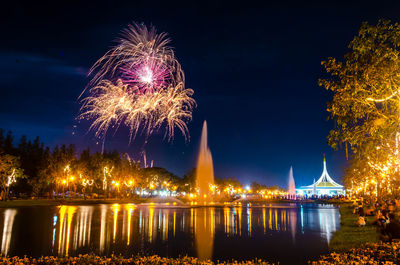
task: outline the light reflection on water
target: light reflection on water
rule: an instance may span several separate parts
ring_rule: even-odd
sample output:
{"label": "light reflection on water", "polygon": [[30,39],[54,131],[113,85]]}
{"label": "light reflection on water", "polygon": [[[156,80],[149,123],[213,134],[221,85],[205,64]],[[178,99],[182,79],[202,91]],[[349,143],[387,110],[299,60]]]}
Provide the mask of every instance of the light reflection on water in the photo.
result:
{"label": "light reflection on water", "polygon": [[15,216],[17,212],[16,210],[12,209],[8,209],[4,211],[3,231],[2,235],[1,248],[1,253],[5,255],[7,255],[10,247],[10,243],[12,234],[13,225]]}
{"label": "light reflection on water", "polygon": [[[93,252],[103,255],[120,253],[127,256],[141,252],[167,256],[194,255],[202,259],[230,259],[240,257],[245,258],[247,252],[262,258],[274,258],[280,255],[278,250],[270,249],[278,246],[278,241],[294,250],[294,256],[297,249],[300,255],[306,241],[309,246],[310,255],[318,255],[325,251],[334,231],[339,228],[339,214],[337,209],[331,206],[317,206],[283,205],[275,204],[249,207],[243,206],[181,208],[173,206],[159,205],[138,206],[131,204],[113,204],[115,205],[39,207],[8,209],[1,210],[0,229],[2,226],[1,253],[16,255],[30,254],[35,256],[44,255],[74,255],[81,253]],[[232,254],[223,254],[225,244],[233,244]],[[30,243],[21,243],[23,233],[29,233]],[[33,219],[31,224],[26,226],[27,216]],[[33,248],[34,244],[41,244],[40,250]],[[260,250],[254,249],[256,243]],[[38,223],[44,223],[39,228]],[[17,230],[14,222],[18,224]]]}

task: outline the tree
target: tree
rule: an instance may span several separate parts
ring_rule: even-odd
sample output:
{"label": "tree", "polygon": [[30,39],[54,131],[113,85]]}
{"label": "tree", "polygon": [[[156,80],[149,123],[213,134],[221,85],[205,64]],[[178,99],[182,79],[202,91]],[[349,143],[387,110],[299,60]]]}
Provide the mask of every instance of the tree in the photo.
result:
{"label": "tree", "polygon": [[1,154],[0,155],[0,182],[2,197],[1,195],[2,200],[7,200],[9,196],[9,191],[12,184],[19,178],[23,177],[23,172],[20,166],[19,158],[15,156],[3,153]]}
{"label": "tree", "polygon": [[257,192],[263,190],[267,188],[266,185],[261,184],[256,181],[253,181],[250,185],[251,189],[253,192]]}
{"label": "tree", "polygon": [[76,178],[69,175],[71,172],[75,172],[76,164],[76,154],[75,147],[72,145],[67,146],[63,145],[59,148],[60,147],[56,146],[51,154],[45,156],[46,160],[42,169],[38,173],[39,178],[30,183],[33,187],[34,191],[36,195],[45,192],[59,191],[61,188],[65,191],[66,190],[71,190],[76,189]]}
{"label": "tree", "polygon": [[20,159],[21,168],[24,170],[24,174],[27,178],[22,181],[18,182],[17,187],[18,190],[26,192],[35,189],[35,193],[37,193],[38,187],[37,185],[40,181],[38,176],[39,172],[43,167],[46,160],[49,154],[49,149],[44,147],[44,144],[39,141],[39,137],[36,137],[32,144],[32,141],[28,141],[26,136],[22,136],[16,149],[16,153],[17,153]]}
{"label": "tree", "polygon": [[[326,70],[330,74],[329,78],[319,80],[319,84],[334,93],[332,101],[328,103],[328,111],[335,122],[335,128],[329,133],[328,142],[335,149],[345,145],[347,154],[350,146],[350,155],[354,165],[360,165],[363,160],[363,167],[370,167],[367,175],[363,175],[364,181],[370,176],[374,178],[379,191],[384,182],[389,180],[395,175],[391,175],[387,172],[375,172],[381,168],[385,168],[389,164],[399,168],[400,163],[396,162],[396,166],[387,161],[394,160],[398,161],[400,132],[400,89],[400,25],[386,20],[380,20],[377,25],[362,24],[358,34],[349,44],[350,51],[344,56],[344,62],[337,61],[334,57],[322,62]],[[357,166],[360,173],[362,169]]]}
{"label": "tree", "polygon": [[15,154],[16,151],[13,145],[13,142],[14,138],[11,131],[8,131],[3,144],[4,144],[2,148],[6,153],[11,154]]}
{"label": "tree", "polygon": [[176,185],[182,180],[177,176],[163,168],[157,167],[153,167],[151,168],[142,168],[141,171],[142,181],[141,186],[142,188],[157,189],[166,189]]}
{"label": "tree", "polygon": [[196,168],[192,168],[191,170],[184,175],[182,180],[181,182],[180,191],[185,191],[183,192],[190,193],[195,192],[196,184]]}

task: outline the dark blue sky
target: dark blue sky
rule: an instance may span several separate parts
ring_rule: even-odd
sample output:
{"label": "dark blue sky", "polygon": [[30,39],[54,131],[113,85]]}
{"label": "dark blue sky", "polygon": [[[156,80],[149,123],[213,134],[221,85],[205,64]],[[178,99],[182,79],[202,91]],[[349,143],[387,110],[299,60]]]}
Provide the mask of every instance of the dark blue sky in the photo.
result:
{"label": "dark blue sky", "polygon": [[145,149],[149,160],[153,159],[156,166],[164,167],[181,176],[195,165],[202,123],[207,120],[209,128],[209,143],[213,156],[216,176],[223,177],[235,176],[244,183],[254,180],[270,185],[286,186],[290,166],[294,166],[294,174],[297,186],[309,184],[321,174],[323,153],[327,154],[328,170],[335,179],[340,180],[345,164],[343,151],[335,152],[327,145],[326,137],[334,123],[327,120],[326,103],[332,95],[317,85],[317,80],[325,75],[320,62],[328,57],[343,58],[348,45],[364,20],[375,24],[380,17],[400,22],[400,2],[392,1],[342,3],[321,1],[312,2],[296,1],[261,5],[244,1],[179,2],[163,1],[114,1],[86,3],[51,1],[47,3],[14,1],[4,8],[0,19],[2,38],[0,45],[0,127],[12,131],[18,136],[24,134],[32,138],[37,135],[49,146],[65,143],[74,143],[81,149],[88,147],[100,149],[86,123],[79,124],[75,121],[79,108],[78,97],[88,81],[86,75],[89,67],[111,47],[122,29],[130,22],[143,22],[169,34],[177,56],[186,74],[187,86],[195,90],[194,96],[198,104],[193,114],[193,120],[189,125],[191,140],[187,144],[178,132],[173,143],[162,140],[163,133],[151,136],[146,145],[140,136],[129,146],[127,129],[106,138],[106,149],[117,149],[138,158]]}

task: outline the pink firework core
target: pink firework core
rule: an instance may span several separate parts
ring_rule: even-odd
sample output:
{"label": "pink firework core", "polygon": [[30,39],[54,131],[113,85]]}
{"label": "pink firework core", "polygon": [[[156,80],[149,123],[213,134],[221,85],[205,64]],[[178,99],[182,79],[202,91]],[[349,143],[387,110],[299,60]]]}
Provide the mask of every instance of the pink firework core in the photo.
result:
{"label": "pink firework core", "polygon": [[122,69],[123,76],[122,79],[124,83],[129,85],[136,86],[141,93],[153,92],[158,90],[166,86],[170,77],[170,73],[168,68],[161,62],[155,60],[149,59],[144,62],[134,65],[128,65]]}

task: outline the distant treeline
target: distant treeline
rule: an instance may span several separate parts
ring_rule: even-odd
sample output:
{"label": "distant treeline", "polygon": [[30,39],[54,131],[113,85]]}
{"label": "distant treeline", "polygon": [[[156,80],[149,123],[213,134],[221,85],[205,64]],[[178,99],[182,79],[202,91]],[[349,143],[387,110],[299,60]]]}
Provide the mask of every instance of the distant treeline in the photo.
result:
{"label": "distant treeline", "polygon": [[[38,136],[32,141],[23,135],[17,142],[10,131],[6,133],[0,128],[0,184],[2,188],[1,198],[6,200],[10,193],[14,196],[36,196],[44,196],[48,197],[69,195],[70,196],[88,195],[115,196],[148,196],[160,194],[165,195],[178,195],[195,193],[195,168],[181,178],[163,168],[155,167],[143,168],[140,163],[131,159],[128,154],[121,154],[117,151],[91,152],[88,148],[79,153],[74,145],[63,145],[50,148],[40,141]],[[223,191],[227,188],[239,190],[243,189],[242,184],[235,178],[222,179],[216,178],[215,183],[219,191]],[[267,188],[257,182],[253,182],[250,187],[255,190]]]}

